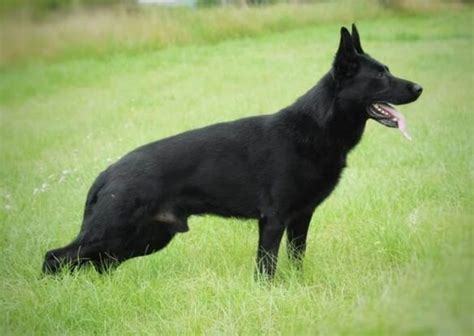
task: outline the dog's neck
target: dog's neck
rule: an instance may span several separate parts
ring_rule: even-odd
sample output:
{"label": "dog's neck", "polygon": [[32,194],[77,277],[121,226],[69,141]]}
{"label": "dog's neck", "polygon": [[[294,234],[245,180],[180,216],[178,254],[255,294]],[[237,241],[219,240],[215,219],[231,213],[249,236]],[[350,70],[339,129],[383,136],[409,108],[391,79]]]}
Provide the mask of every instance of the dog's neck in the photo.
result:
{"label": "dog's neck", "polygon": [[338,86],[331,72],[328,72],[320,81],[305,94],[296,100],[295,103],[282,110],[284,117],[286,126],[290,128],[295,137],[296,141],[307,144],[316,149],[323,149],[327,144],[331,144],[332,147],[336,146],[346,154],[360,141],[367,119],[365,112],[365,107],[355,102],[346,100],[338,97]]}

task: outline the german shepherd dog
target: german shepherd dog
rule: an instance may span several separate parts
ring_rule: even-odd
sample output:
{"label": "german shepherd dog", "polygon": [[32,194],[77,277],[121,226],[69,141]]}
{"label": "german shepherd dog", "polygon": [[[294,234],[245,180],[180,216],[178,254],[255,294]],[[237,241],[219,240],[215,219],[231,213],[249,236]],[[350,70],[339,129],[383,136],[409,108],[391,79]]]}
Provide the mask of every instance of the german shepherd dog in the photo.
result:
{"label": "german shepherd dog", "polygon": [[363,51],[357,29],[353,24],[352,34],[343,26],[340,31],[340,42],[332,67],[315,86],[289,106],[273,114],[246,118],[193,130],[139,147],[123,157],[100,174],[88,192],[81,230],[76,239],[67,246],[46,252],[43,271],[47,273],[57,273],[64,264],[69,270],[90,263],[100,272],[131,258],[147,255],[163,249],[176,234],[188,231],[188,218],[192,215],[212,214],[224,217],[232,217],[258,220],[259,234],[256,268],[256,275],[271,278],[275,273],[279,246],[285,230],[287,234],[289,258],[300,266],[305,250],[308,229],[313,212],[334,189],[346,164],[347,155],[361,139],[367,120],[372,119],[388,127],[398,128],[407,136],[404,116],[392,106],[413,102],[421,95],[422,87],[415,83],[393,76],[387,67]]}

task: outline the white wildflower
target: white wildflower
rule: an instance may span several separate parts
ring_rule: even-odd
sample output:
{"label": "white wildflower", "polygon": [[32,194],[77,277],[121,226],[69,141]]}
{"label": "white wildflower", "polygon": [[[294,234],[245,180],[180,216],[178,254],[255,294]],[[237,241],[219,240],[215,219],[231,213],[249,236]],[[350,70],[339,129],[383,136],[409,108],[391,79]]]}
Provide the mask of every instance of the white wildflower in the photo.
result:
{"label": "white wildflower", "polygon": [[415,209],[410,213],[408,218],[408,222],[410,229],[415,230],[417,229],[419,213],[418,209]]}
{"label": "white wildflower", "polygon": [[35,195],[39,193],[45,192],[48,188],[48,184],[46,182],[44,183],[39,187],[38,188],[34,188],[33,193],[33,195]]}

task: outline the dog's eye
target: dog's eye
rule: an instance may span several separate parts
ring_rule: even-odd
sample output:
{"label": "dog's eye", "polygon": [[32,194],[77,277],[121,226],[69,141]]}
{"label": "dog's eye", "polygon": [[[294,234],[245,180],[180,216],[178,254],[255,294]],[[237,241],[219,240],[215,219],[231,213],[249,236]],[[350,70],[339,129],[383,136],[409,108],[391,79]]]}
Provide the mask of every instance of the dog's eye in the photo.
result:
{"label": "dog's eye", "polygon": [[378,72],[377,76],[380,78],[381,78],[385,77],[386,73],[385,71],[382,71]]}

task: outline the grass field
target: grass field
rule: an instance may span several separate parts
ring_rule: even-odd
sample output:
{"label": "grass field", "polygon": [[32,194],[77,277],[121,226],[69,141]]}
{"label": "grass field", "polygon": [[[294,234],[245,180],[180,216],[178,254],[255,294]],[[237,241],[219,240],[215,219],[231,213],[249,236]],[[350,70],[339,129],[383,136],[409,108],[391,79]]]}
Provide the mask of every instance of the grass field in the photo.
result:
{"label": "grass field", "polygon": [[152,256],[128,261],[112,274],[100,276],[89,270],[56,278],[42,277],[40,271],[44,251],[70,242],[78,232],[86,193],[96,175],[118,157],[137,146],[156,139],[215,122],[272,112],[292,102],[328,70],[337,45],[339,24],[333,23],[224,41],[214,45],[187,46],[112,55],[98,58],[88,57],[3,69],[0,75],[1,158],[0,173],[0,246],[3,259],[0,265],[0,333],[4,335],[128,334],[317,335],[470,335],[473,331],[473,175],[474,171],[472,130],[474,125],[473,102],[473,11],[405,16],[358,21],[364,49],[390,66],[393,73],[422,83],[425,92],[417,103],[399,108],[405,113],[414,140],[408,143],[398,132],[369,121],[362,143],[349,155],[349,166],[334,194],[318,209],[313,217],[304,273],[292,270],[282,248],[278,274],[271,286],[252,281],[257,237],[257,223],[211,217],[191,218],[190,231],[176,238],[168,248]]}

